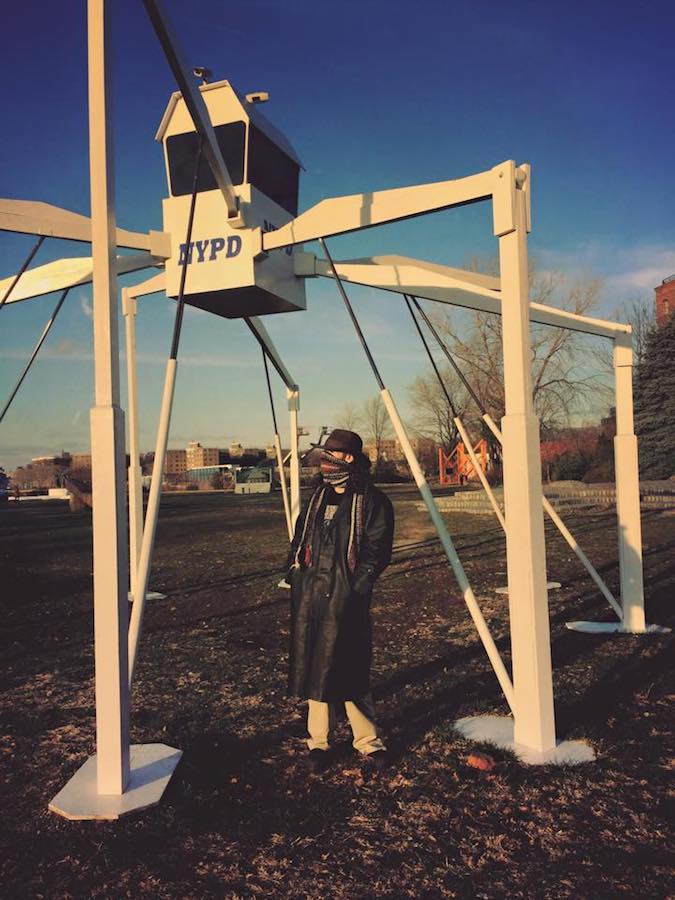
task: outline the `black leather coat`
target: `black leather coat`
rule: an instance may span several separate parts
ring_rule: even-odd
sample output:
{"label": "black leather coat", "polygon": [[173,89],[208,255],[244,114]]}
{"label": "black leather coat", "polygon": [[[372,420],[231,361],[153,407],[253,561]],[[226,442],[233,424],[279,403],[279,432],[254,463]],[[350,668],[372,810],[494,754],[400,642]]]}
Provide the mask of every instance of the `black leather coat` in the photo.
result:
{"label": "black leather coat", "polygon": [[[332,701],[356,700],[368,693],[372,650],[370,611],[372,588],[377,578],[390,562],[393,541],[394,517],[392,503],[380,490],[369,484],[364,495],[364,529],[355,572],[350,572],[347,563],[347,550],[350,528],[351,490],[347,488],[329,529],[323,525],[325,500],[318,512],[312,542],[312,563],[309,567],[293,568],[291,574],[291,621],[289,694],[305,699]],[[306,513],[306,506],[298,518],[289,559],[292,563],[302,531]]]}

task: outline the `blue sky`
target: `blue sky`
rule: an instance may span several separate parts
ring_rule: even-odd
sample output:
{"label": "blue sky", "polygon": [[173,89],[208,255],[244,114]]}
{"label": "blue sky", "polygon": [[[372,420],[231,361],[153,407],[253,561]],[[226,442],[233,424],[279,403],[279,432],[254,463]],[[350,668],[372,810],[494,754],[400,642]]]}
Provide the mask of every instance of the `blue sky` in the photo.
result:
{"label": "blue sky", "polygon": [[[329,196],[453,178],[486,169],[509,157],[533,166],[533,230],[530,248],[542,267],[604,278],[602,310],[607,316],[626,299],[652,296],[655,284],[675,271],[672,36],[675,14],[672,3],[588,3],[404,2],[379,0],[339,3],[203,0],[197,5],[165,0],[190,62],[207,66],[241,90],[268,90],[272,98],[265,111],[290,138],[306,166],[301,185],[301,209]],[[6,128],[0,147],[0,196],[43,200],[87,214],[89,207],[87,158],[85,2],[25,0],[5,10],[0,107]],[[258,348],[242,324],[188,310],[184,324],[171,447],[196,438],[209,445],[265,443],[271,430]],[[116,0],[114,7],[114,119],[118,225],[138,230],[161,227],[161,199],[167,191],[160,147],[152,139],[174,83],[139,0]],[[72,291],[42,353],[1,428],[1,464],[10,467],[40,452],[87,449],[92,387],[90,292],[84,288]],[[333,285],[310,283],[307,312],[267,318],[266,325],[303,390],[301,421],[314,433],[347,401],[362,402],[376,389]],[[481,205],[332,240],[336,258],[393,252],[459,265],[472,255],[494,253],[488,209]],[[393,296],[354,288],[352,296],[387,383],[407,415],[406,387],[425,366],[402,303]],[[139,338],[143,448],[152,446],[174,306],[158,296],[140,301]],[[53,296],[8,307],[0,312],[0,393],[7,394],[57,298]],[[0,235],[0,275],[13,273],[33,243],[29,236]],[[84,245],[48,241],[35,263],[89,253]],[[277,410],[282,413],[285,397],[277,385]]]}

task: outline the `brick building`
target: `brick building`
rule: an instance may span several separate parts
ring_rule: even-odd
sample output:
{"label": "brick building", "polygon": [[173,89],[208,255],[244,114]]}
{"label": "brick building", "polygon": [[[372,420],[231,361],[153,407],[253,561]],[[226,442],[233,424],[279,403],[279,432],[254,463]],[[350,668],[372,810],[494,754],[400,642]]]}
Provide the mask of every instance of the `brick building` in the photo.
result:
{"label": "brick building", "polygon": [[170,449],[166,451],[164,471],[166,475],[184,475],[187,468],[187,454],[185,449]]}
{"label": "brick building", "polygon": [[[437,445],[434,439],[422,436],[412,436],[410,440],[411,447],[419,460],[429,458],[435,461],[437,450]],[[390,462],[397,462],[404,461],[405,457],[400,443],[396,438],[384,439],[380,442],[380,459]],[[374,443],[364,444],[363,450],[373,464],[377,461],[377,449]]]}
{"label": "brick building", "polygon": [[[379,444],[379,455],[381,460],[391,461],[395,461],[403,456],[399,442],[395,439],[382,439]],[[363,451],[373,464],[377,462],[378,452],[378,446],[374,443],[368,443],[363,445]]]}
{"label": "brick building", "polygon": [[217,466],[220,462],[220,450],[217,448],[209,448],[203,447],[199,442],[193,441],[188,443],[186,450],[186,469],[192,469],[201,468],[209,466]]}
{"label": "brick building", "polygon": [[23,490],[42,490],[60,486],[61,476],[69,470],[71,462],[71,455],[65,452],[60,455],[41,456],[33,458],[29,464],[17,468],[11,475],[13,484]]}
{"label": "brick building", "polygon": [[91,454],[85,453],[75,453],[71,455],[71,469],[74,470],[91,470]]}
{"label": "brick building", "polygon": [[656,318],[657,326],[663,326],[675,310],[675,273],[663,280],[662,284],[655,288]]}

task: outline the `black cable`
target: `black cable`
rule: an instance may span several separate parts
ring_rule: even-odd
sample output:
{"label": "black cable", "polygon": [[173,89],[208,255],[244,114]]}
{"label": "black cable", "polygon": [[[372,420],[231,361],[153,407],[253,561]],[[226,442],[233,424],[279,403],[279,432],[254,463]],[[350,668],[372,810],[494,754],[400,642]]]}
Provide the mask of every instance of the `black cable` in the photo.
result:
{"label": "black cable", "polygon": [[269,398],[273,421],[275,436],[279,434],[273,397],[266,351],[264,347],[261,346],[264,365],[266,379]]}
{"label": "black cable", "polygon": [[379,372],[368,346],[352,307],[344,289],[342,282],[336,270],[334,263],[323,238],[319,238],[319,242],[325,252],[341,295],[358,336],[380,389],[384,390],[385,386]]}
{"label": "black cable", "polygon": [[429,347],[418,322],[408,296],[404,294],[405,301],[414,323],[428,356],[430,362],[436,375],[440,386],[445,396],[453,417],[457,419],[457,412],[434,359],[432,355]]}
{"label": "black cable", "polygon": [[474,401],[482,415],[486,415],[486,410],[479,398],[450,353],[445,343],[442,339],[431,321],[425,312],[421,307],[416,297],[412,297],[413,302],[423,318],[445,356],[464,385],[467,391]]}
{"label": "black cable", "polygon": [[170,354],[170,359],[177,359],[178,346],[182,324],[184,309],[184,291],[188,266],[190,258],[190,246],[198,187],[198,182],[202,152],[202,138],[200,134],[193,180],[193,184],[186,236],[185,251],[181,273],[175,321]]}
{"label": "black cable", "polygon": [[32,353],[15,386],[0,415],[0,423],[3,419],[15,397],[35,359],[52,326],[70,289],[66,288],[61,295],[52,314],[45,327]]}
{"label": "black cable", "polygon": [[15,276],[0,302],[0,308],[3,307],[8,299],[17,283],[27,268],[41,246],[45,239],[45,235],[41,235],[23,264]]}

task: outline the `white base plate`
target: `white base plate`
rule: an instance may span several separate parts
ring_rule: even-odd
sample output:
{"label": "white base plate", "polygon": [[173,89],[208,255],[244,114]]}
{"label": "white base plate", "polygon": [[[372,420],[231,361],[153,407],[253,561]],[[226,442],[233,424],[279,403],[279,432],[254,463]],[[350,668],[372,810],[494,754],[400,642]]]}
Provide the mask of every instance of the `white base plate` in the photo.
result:
{"label": "white base plate", "polygon": [[565,623],[567,629],[587,633],[614,633],[637,634],[663,634],[670,633],[671,629],[667,627],[653,624],[646,625],[645,632],[635,631],[625,628],[621,622],[574,621]]}
{"label": "white base plate", "polygon": [[[166,595],[159,592],[151,591],[146,592],[146,600],[161,600],[166,599]],[[134,602],[133,596],[129,591],[128,596],[128,601],[132,603]]]}
{"label": "white base plate", "polygon": [[529,765],[551,764],[556,765],[570,765],[593,761],[596,757],[594,749],[584,741],[560,741],[555,748],[547,751],[537,751],[514,742],[514,723],[512,718],[489,715],[462,718],[453,723],[453,727],[465,738],[479,742],[486,742],[511,751],[523,762]]}
{"label": "white base plate", "polygon": [[49,804],[49,810],[71,820],[99,819],[114,820],[127,813],[155,805],[159,802],[182,755],[182,751],[160,744],[132,745],[130,749],[130,781],[124,793],[105,795],[97,793],[96,754],[88,759]]}
{"label": "white base plate", "polygon": [[[549,591],[561,588],[561,583],[553,581],[547,583],[547,590]],[[508,595],[508,587],[499,587],[495,589],[495,593],[499,594]]]}

